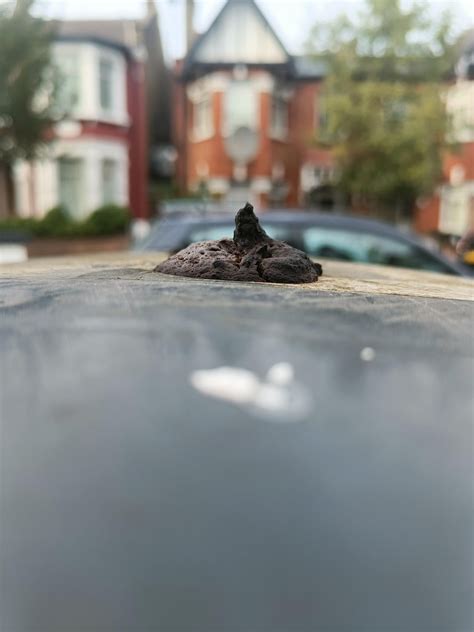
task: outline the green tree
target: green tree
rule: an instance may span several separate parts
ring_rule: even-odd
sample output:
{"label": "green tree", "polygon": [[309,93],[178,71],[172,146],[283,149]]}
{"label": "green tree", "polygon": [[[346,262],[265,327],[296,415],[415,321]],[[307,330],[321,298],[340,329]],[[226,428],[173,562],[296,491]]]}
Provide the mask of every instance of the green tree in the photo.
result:
{"label": "green tree", "polygon": [[[4,188],[12,165],[17,158],[31,159],[38,153],[45,139],[45,135],[53,119],[54,77],[50,60],[51,42],[54,34],[50,24],[31,15],[33,0],[18,0],[13,11],[10,4],[0,5],[0,176],[2,171]],[[0,190],[0,205],[3,197]],[[2,186],[2,178],[0,177],[0,189]],[[3,199],[4,206],[6,198],[5,193]]]}
{"label": "green tree", "polygon": [[353,205],[393,220],[410,215],[419,196],[431,193],[441,173],[441,157],[446,145],[448,119],[443,102],[443,81],[448,77],[453,65],[454,48],[451,44],[451,23],[448,13],[436,21],[427,19],[428,12],[425,5],[417,4],[408,10],[402,10],[399,0],[366,0],[363,9],[353,20],[343,17],[313,29],[308,45],[310,52],[327,63],[328,71],[321,103],[321,122],[317,135],[317,143],[331,148],[336,163],[337,185],[347,196]]}

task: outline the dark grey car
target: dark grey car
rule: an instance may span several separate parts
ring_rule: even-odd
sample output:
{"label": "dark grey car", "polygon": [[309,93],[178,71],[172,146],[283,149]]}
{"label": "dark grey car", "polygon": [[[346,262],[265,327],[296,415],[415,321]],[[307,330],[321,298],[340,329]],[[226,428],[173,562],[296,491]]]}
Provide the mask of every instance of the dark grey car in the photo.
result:
{"label": "dark grey car", "polygon": [[[347,261],[378,264],[439,272],[447,274],[468,275],[462,265],[450,261],[438,253],[428,248],[412,234],[403,232],[385,223],[346,215],[291,211],[279,212],[275,211],[262,214],[260,220],[270,237],[284,241],[306,252],[311,256]],[[212,216],[182,216],[165,218],[156,222],[146,240],[138,246],[138,250],[151,250],[175,252],[195,242],[233,236],[233,217],[228,215]]]}

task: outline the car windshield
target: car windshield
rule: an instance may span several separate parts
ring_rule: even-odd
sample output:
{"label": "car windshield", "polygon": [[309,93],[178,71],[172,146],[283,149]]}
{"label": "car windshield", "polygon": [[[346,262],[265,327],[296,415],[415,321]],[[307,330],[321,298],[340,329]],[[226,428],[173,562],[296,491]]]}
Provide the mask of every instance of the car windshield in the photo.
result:
{"label": "car windshield", "polygon": [[333,259],[357,262],[380,264],[417,269],[421,269],[442,272],[451,272],[448,266],[428,253],[417,247],[406,242],[374,234],[338,229],[333,229],[322,227],[311,227],[303,230],[303,237],[304,249],[309,255],[325,257]]}

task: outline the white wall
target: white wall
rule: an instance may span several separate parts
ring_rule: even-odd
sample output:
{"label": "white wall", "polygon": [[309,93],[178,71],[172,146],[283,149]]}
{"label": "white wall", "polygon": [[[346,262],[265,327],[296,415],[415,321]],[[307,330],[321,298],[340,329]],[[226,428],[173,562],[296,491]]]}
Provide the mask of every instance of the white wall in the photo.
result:
{"label": "white wall", "polygon": [[469,229],[474,228],[474,181],[467,181],[460,185],[456,186],[452,186],[446,185],[441,188],[440,197],[440,208],[439,229],[442,233],[462,236]]}

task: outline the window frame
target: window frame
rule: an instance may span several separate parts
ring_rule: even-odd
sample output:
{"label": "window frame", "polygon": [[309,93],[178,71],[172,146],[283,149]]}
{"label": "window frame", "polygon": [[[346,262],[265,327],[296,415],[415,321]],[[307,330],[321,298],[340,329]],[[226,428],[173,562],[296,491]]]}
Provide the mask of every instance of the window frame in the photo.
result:
{"label": "window frame", "polygon": [[[65,113],[68,117],[74,117],[81,108],[83,92],[82,88],[81,61],[77,51],[64,51],[57,59],[55,63],[62,81],[58,91],[58,106],[60,111]],[[70,90],[72,85],[75,90]]]}
{"label": "window frame", "polygon": [[[119,162],[112,157],[106,156],[101,159],[101,176],[102,198],[102,203],[105,205],[118,203],[117,197],[118,185],[118,176]],[[111,195],[107,195],[107,185],[105,175],[105,171],[108,166],[112,166],[112,178],[109,183]]]}
{"label": "window frame", "polygon": [[[260,102],[259,95],[253,82],[248,78],[244,79],[232,79],[229,84],[228,88],[223,96],[223,117],[222,132],[223,136],[228,137],[232,135],[238,128],[245,127],[257,132],[260,127]],[[243,101],[246,103],[248,110],[243,116],[241,112],[234,110],[234,101]],[[238,94],[239,89],[244,91],[243,95]],[[247,90],[247,95],[244,94]]]}
{"label": "window frame", "polygon": [[[111,57],[101,52],[98,57],[98,103],[100,111],[104,114],[110,116],[117,110],[116,93],[116,80],[117,70],[115,60]],[[109,105],[104,105],[103,98],[104,93],[103,90],[104,83],[104,79],[102,71],[105,65],[108,67],[110,73],[108,79],[108,83],[109,97],[110,101]]]}
{"label": "window frame", "polygon": [[[214,121],[214,106],[213,94],[209,92],[204,92],[192,101],[192,130],[193,140],[197,142],[208,139],[213,137],[215,132]],[[205,109],[205,115],[202,117],[202,110]]]}
{"label": "window frame", "polygon": [[[64,155],[57,158],[57,172],[58,194],[58,201],[60,205],[64,207],[67,213],[74,219],[82,219],[84,213],[83,202],[81,196],[85,180],[85,161],[83,157]],[[75,199],[76,201],[71,208],[68,202],[64,197],[64,178],[62,178],[64,165],[74,165],[77,169],[77,175],[74,179],[75,184],[71,197]],[[69,178],[70,183],[73,178]]]}
{"label": "window frame", "polygon": [[275,91],[271,96],[270,101],[269,134],[272,139],[282,141],[286,141],[288,137],[289,127],[289,102],[285,95],[279,91]]}

